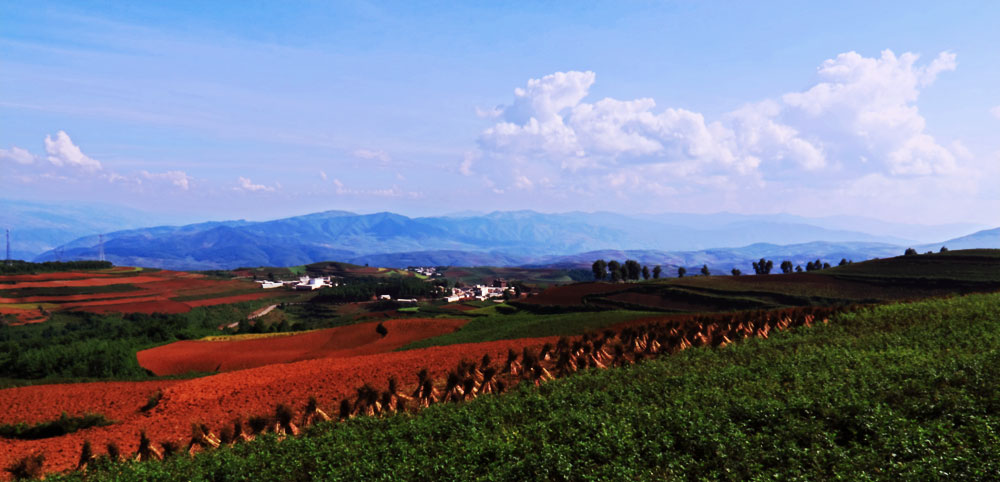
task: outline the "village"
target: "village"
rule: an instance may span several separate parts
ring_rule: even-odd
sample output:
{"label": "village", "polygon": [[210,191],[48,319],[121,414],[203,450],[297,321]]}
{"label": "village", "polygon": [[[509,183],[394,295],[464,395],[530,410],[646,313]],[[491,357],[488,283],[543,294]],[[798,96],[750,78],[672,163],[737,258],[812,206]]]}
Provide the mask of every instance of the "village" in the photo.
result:
{"label": "village", "polygon": [[[451,303],[474,300],[484,301],[489,300],[502,301],[505,297],[509,298],[515,296],[515,290],[509,286],[506,280],[497,277],[490,285],[479,284],[472,286],[456,286],[451,288],[444,288],[446,295],[440,300]],[[296,280],[256,280],[262,289],[272,289],[284,287],[298,291],[312,291],[330,287],[340,286],[341,282],[332,276],[320,277],[301,276]],[[418,303],[416,298],[398,298],[394,300],[390,295],[383,294],[378,296],[378,300],[388,300],[403,303]],[[407,268],[430,277],[441,275],[432,267]],[[450,295],[446,292],[450,289]]]}

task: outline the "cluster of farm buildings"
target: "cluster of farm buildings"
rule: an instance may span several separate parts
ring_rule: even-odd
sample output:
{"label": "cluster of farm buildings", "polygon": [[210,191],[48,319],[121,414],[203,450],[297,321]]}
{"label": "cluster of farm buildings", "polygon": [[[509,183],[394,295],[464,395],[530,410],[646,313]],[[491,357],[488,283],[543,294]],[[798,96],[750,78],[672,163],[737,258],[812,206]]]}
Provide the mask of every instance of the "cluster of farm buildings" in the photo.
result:
{"label": "cluster of farm buildings", "polygon": [[277,281],[259,280],[257,281],[263,289],[270,289],[282,287],[290,287],[296,290],[304,291],[308,291],[320,289],[326,287],[338,286],[338,282],[334,281],[332,277],[318,277],[314,278],[307,276],[301,276],[298,280],[284,281]]}
{"label": "cluster of farm buildings", "polygon": [[491,286],[483,285],[477,285],[470,287],[458,287],[452,288],[452,294],[444,298],[448,303],[466,300],[484,300],[504,297],[505,293],[514,294],[513,288],[507,286],[506,281],[501,279],[495,279]]}
{"label": "cluster of farm buildings", "polygon": [[407,267],[407,271],[417,273],[429,277],[442,276],[442,274],[438,272],[436,267],[429,267],[421,266],[417,267],[411,266]]}
{"label": "cluster of farm buildings", "polygon": [[[483,300],[503,298],[506,294],[511,297],[514,293],[514,289],[508,286],[506,281],[502,279],[495,279],[491,285],[477,285],[469,287],[457,287],[451,288],[451,293],[443,298],[447,303],[472,300]],[[301,291],[310,291],[328,287],[338,286],[340,284],[331,277],[316,277],[302,276],[298,280],[278,281],[260,280],[256,281],[264,289],[272,289],[282,287],[287,287]],[[422,274],[429,276],[434,276],[435,268],[422,268],[430,271]],[[392,300],[390,295],[380,295],[379,300]],[[396,301],[416,303],[416,299],[400,299]]]}

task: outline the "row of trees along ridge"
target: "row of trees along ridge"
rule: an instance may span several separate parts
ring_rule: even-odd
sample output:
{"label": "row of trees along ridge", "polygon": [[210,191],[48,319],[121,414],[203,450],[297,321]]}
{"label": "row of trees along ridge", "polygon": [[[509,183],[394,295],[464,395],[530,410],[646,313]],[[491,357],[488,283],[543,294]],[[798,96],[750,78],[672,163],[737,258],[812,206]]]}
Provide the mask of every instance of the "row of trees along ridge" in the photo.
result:
{"label": "row of trees along ridge", "polygon": [[[608,261],[597,259],[592,265],[592,270],[595,280],[599,281],[607,279],[612,282],[629,281],[637,281],[640,276],[645,280],[652,279],[660,279],[663,269],[658,265],[651,270],[646,266],[640,264],[634,260],[627,260],[623,263],[614,260]],[[807,263],[804,271],[801,265],[797,265],[787,260],[781,262],[780,267],[781,271],[786,274],[795,272],[812,271],[831,268],[829,263],[817,259]],[[752,262],[753,271],[758,275],[769,275],[775,266],[772,260],[762,259]],[[703,265],[699,273],[704,276],[709,276],[711,273],[707,265]],[[677,269],[678,277],[684,277],[688,270],[682,266]],[[734,267],[730,273],[734,276],[742,276],[742,271]],[[842,258],[838,266],[842,266],[852,263],[852,261]]]}

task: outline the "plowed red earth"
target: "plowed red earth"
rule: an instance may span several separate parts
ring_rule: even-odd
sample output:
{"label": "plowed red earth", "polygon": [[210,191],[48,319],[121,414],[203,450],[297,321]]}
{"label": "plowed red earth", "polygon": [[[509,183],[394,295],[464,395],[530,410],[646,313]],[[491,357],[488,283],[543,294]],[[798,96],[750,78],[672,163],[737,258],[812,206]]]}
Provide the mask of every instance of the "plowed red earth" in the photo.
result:
{"label": "plowed red earth", "polygon": [[120,284],[138,284],[162,281],[162,277],[152,276],[130,276],[128,277],[91,277],[83,279],[40,281],[34,281],[20,282],[12,284],[0,284],[0,290],[10,289],[33,288],[58,287],[83,287],[104,286]]}
{"label": "plowed red earth", "polygon": [[573,306],[583,304],[583,296],[594,294],[607,294],[628,289],[629,285],[606,283],[579,283],[563,286],[559,286],[547,289],[539,295],[527,298],[521,301],[525,303],[540,305]]}
{"label": "plowed red earth", "polygon": [[[0,304],[54,303],[58,306],[49,310],[73,310],[101,313],[117,312],[124,313],[181,313],[189,311],[194,307],[227,304],[286,295],[287,291],[275,291],[261,292],[258,285],[245,281],[211,279],[199,274],[164,270],[137,276],[133,268],[121,267],[122,274],[103,272],[68,272],[33,275],[0,276]],[[132,291],[108,293],[52,295],[21,297],[3,296],[19,288],[80,288],[111,285],[133,285],[136,289]],[[39,310],[14,311],[14,307],[1,307],[18,317],[18,323],[36,322],[36,318],[43,320],[47,318],[33,316]],[[173,301],[180,296],[190,301]]]}
{"label": "plowed red earth", "polygon": [[435,319],[400,319],[383,322],[388,332],[384,338],[375,331],[377,323],[365,323],[321,330],[295,335],[234,341],[182,341],[138,352],[139,364],[159,376],[196,372],[230,371],[267,365],[322,358],[336,358],[390,352],[411,342],[456,331],[465,324],[467,320]]}
{"label": "plowed red earth", "polygon": [[[0,415],[7,424],[21,419],[40,420],[55,417],[61,409],[75,415],[89,410],[104,413],[117,422],[111,426],[91,428],[56,438],[30,441],[0,439],[0,466],[6,466],[26,455],[36,452],[45,453],[45,472],[62,471],[74,468],[83,440],[90,440],[99,455],[108,442],[116,442],[126,454],[137,450],[140,430],[146,430],[153,442],[171,440],[182,442],[190,435],[190,423],[205,422],[216,431],[234,418],[273,413],[276,403],[287,403],[300,411],[310,396],[316,396],[324,410],[331,414],[339,400],[349,397],[365,382],[384,390],[389,377],[396,377],[405,391],[413,391],[417,371],[426,367],[435,379],[442,382],[447,371],[463,359],[477,359],[488,353],[498,364],[509,349],[519,350],[525,346],[537,347],[546,342],[555,342],[557,338],[549,337],[435,347],[417,350],[310,360],[241,370],[191,380],[145,383],[93,383],[73,385],[50,385],[0,390]],[[157,388],[162,388],[163,397],[158,406],[146,414],[137,410]]]}
{"label": "plowed red earth", "polygon": [[24,282],[33,281],[56,280],[64,280],[86,278],[111,277],[111,274],[78,272],[56,272],[54,273],[28,274],[22,275],[14,275],[0,276],[0,281],[5,282]]}

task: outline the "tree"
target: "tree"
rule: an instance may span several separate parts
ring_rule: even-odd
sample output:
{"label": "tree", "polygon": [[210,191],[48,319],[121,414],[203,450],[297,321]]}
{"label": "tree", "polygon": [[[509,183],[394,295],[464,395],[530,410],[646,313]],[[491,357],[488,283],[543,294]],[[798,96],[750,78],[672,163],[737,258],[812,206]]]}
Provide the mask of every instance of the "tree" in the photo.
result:
{"label": "tree", "polygon": [[783,273],[785,274],[792,273],[794,269],[794,264],[790,261],[786,260],[781,263],[780,267]]}
{"label": "tree", "polygon": [[617,261],[612,260],[607,263],[607,268],[610,274],[611,282],[617,282],[621,280],[621,276],[620,265]]}
{"label": "tree", "polygon": [[700,271],[703,276],[708,276],[710,275],[710,271],[706,264],[704,264]]}
{"label": "tree", "polygon": [[595,280],[599,281],[605,279],[607,276],[607,269],[608,263],[603,260],[597,260],[593,262],[592,269]]}
{"label": "tree", "polygon": [[838,265],[839,266],[844,266],[850,263],[848,261],[846,258],[842,258],[842,259]]}
{"label": "tree", "polygon": [[683,278],[687,271],[686,268],[683,267],[683,266],[678,268],[678,276],[679,278]]}
{"label": "tree", "polygon": [[624,265],[626,269],[626,279],[631,280],[638,280],[641,273],[641,265],[637,261],[633,260],[627,260]]}
{"label": "tree", "polygon": [[773,267],[773,261],[762,258],[758,261],[752,263],[755,274],[760,275],[765,275],[769,274]]}
{"label": "tree", "polygon": [[376,327],[375,331],[381,336],[383,337],[387,336],[388,332],[387,328],[380,321]]}
{"label": "tree", "polygon": [[658,265],[654,267],[652,272],[654,280],[655,279],[659,279],[662,272],[662,267]]}
{"label": "tree", "polygon": [[620,279],[626,281],[630,279],[628,270],[626,266],[625,265],[621,265],[619,269],[620,276],[619,274]]}
{"label": "tree", "polygon": [[642,270],[642,276],[644,280],[648,280],[650,277],[650,271],[648,267],[643,265]]}
{"label": "tree", "polygon": [[943,253],[948,252],[948,248],[944,246],[942,246],[939,251],[941,253]]}
{"label": "tree", "polygon": [[825,262],[824,261],[822,268],[823,269],[827,269],[831,268],[831,265],[829,263]]}
{"label": "tree", "polygon": [[731,271],[732,275],[735,276],[739,276],[742,274],[740,270],[735,268],[734,267]]}
{"label": "tree", "polygon": [[913,256],[918,254],[918,253],[915,249],[911,247],[912,248],[907,248],[904,253],[905,256]]}
{"label": "tree", "polygon": [[803,269],[801,265],[797,265],[799,266],[796,266],[796,272],[800,273],[803,272]]}

